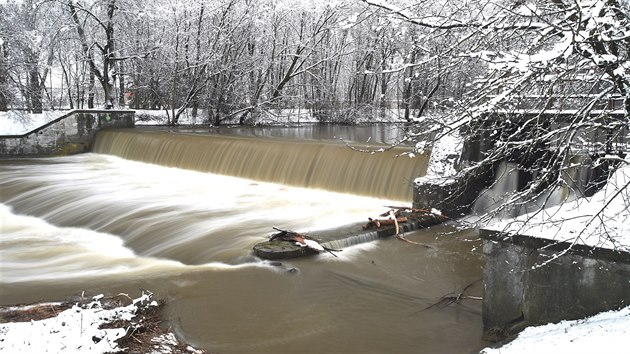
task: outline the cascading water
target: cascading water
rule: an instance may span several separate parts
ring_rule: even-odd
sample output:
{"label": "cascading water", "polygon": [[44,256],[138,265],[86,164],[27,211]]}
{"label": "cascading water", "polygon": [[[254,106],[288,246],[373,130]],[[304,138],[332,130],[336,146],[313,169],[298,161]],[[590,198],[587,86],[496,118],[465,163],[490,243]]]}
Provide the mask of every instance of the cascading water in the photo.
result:
{"label": "cascading water", "polygon": [[360,244],[371,242],[379,239],[378,233],[375,231],[371,231],[348,237],[338,240],[330,241],[323,244],[328,247],[334,249],[341,249]]}
{"label": "cascading water", "polygon": [[[591,183],[590,178],[591,166],[590,161],[582,155],[577,155],[567,160],[559,177],[565,182],[548,192],[543,193],[535,200],[522,204],[504,207],[495,217],[500,218],[513,217],[545,208],[559,205],[585,195],[588,184]],[[505,204],[513,193],[518,190],[520,184],[530,181],[519,181],[520,176],[517,164],[502,161],[496,169],[494,183],[480,194],[473,206],[472,210],[474,214],[481,215],[492,211]]]}
{"label": "cascading water", "polygon": [[[163,167],[130,161],[106,155],[85,154],[61,159],[47,159],[46,163],[20,165],[2,174],[2,200],[20,214],[39,216],[50,222],[63,227],[79,227],[109,234],[120,235],[125,241],[125,245],[140,255],[176,260],[188,264],[200,264],[213,261],[232,262],[248,254],[253,244],[262,240],[272,231],[272,226],[311,231],[338,226],[350,221],[358,221],[383,209],[384,200],[264,183],[231,177]],[[65,168],[61,168],[50,161],[58,161]],[[336,211],[337,206],[344,212]]]}
{"label": "cascading water", "polygon": [[[0,304],[26,303],[39,300],[57,300],[84,292],[134,295],[144,287],[167,301],[167,319],[181,336],[199,348],[226,353],[293,352],[462,352],[481,348],[481,310],[479,302],[462,303],[456,308],[422,311],[443,296],[480,278],[482,260],[479,252],[471,252],[476,235],[461,232],[437,238],[438,230],[451,231],[446,225],[408,235],[410,239],[435,246],[429,249],[391,240],[348,247],[344,244],[337,258],[327,254],[275,264],[253,258],[250,247],[273,233],[273,226],[317,235],[317,231],[377,216],[393,200],[303,188],[132,161],[106,154],[92,153],[59,158],[0,160]],[[159,141],[157,133],[128,137],[147,145],[147,155],[177,163],[205,166],[207,155],[218,154],[219,149],[198,150],[206,141],[187,134]],[[341,157],[340,149],[317,148],[315,143],[298,144],[261,139],[224,137],[218,141],[235,142],[228,151],[243,151],[235,145],[279,145],[281,150],[318,151],[315,159],[331,161]],[[258,158],[275,167],[270,170],[286,170],[306,162],[284,156],[274,159],[271,151],[236,168],[253,168]],[[348,177],[352,162],[328,166],[315,165],[309,175],[312,183],[320,169],[346,167]],[[114,139],[111,149],[133,149],[123,141]],[[368,180],[358,189],[374,190],[387,187],[370,187]],[[375,178],[386,181],[389,167]],[[381,161],[365,175],[388,165]],[[231,162],[243,156],[239,152],[224,161]],[[197,148],[186,150],[186,139]],[[134,157],[139,151],[128,150],[124,153]],[[467,291],[480,292],[479,286]],[[384,185],[397,184],[389,179]],[[413,160],[405,157],[395,161]]]}
{"label": "cascading water", "polygon": [[[495,173],[495,181],[490,187],[481,192],[474,204],[472,210],[474,214],[481,215],[491,212],[496,209],[507,200],[511,194],[518,190],[518,174],[517,165],[513,163],[501,162]],[[499,217],[510,217],[518,215],[519,211],[519,207],[513,207],[501,211]]]}
{"label": "cascading water", "polygon": [[115,155],[128,159],[194,170],[301,187],[314,188],[395,200],[410,201],[412,197],[411,181],[417,177],[425,174],[428,157],[421,155],[410,158],[405,156],[395,157],[405,152],[410,152],[410,148],[396,148],[374,153],[362,153],[352,150],[340,143],[278,139],[270,139],[239,136],[184,134],[160,132],[148,132],[140,134],[131,130],[110,131],[99,132],[94,148],[95,152]]}

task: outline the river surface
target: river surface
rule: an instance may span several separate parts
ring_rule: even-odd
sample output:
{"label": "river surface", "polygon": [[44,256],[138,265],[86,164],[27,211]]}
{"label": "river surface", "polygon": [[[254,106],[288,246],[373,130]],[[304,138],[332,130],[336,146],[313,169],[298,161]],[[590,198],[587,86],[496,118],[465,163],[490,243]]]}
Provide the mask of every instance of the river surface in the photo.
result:
{"label": "river surface", "polygon": [[93,153],[57,158],[0,160],[0,305],[58,300],[81,293],[110,295],[124,292],[135,298],[145,288],[167,302],[168,325],[190,344],[217,353],[471,353],[483,348],[480,300],[466,300],[448,307],[432,306],[444,295],[458,292],[475,281],[466,294],[481,296],[482,255],[476,233],[444,225],[407,234],[408,239],[431,246],[426,248],[389,238],[346,248],[336,257],[326,255],[283,261],[280,265],[255,258],[250,249],[271,235],[273,226],[317,235],[317,231],[374,217],[386,210],[383,206],[401,201],[278,184],[134,161],[103,153]]}

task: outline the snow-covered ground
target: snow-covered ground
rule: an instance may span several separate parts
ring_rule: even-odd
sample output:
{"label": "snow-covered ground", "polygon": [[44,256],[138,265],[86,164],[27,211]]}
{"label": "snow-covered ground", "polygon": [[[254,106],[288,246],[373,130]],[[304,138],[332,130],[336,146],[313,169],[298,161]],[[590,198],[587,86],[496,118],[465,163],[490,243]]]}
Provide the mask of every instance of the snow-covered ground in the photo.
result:
{"label": "snow-covered ground", "polygon": [[[25,111],[16,111],[0,112],[0,135],[19,135],[27,133],[51,121],[60,117],[70,111],[59,110],[57,111],[46,111],[41,114],[32,114]],[[302,109],[282,109],[265,111],[257,122],[257,124],[290,124],[313,123],[320,122],[313,115],[312,110]],[[162,110],[135,110],[136,125],[164,125],[168,124],[168,115],[173,113]],[[357,123],[368,123],[372,122],[391,123],[397,123],[404,122],[401,112],[397,109],[387,109],[384,114],[378,114],[374,116],[357,114],[357,116],[351,118]],[[200,125],[204,124],[205,112],[199,111],[198,117],[193,117],[191,109],[188,109],[180,116],[178,121],[180,125]],[[235,118],[234,123],[238,123],[238,118]]]}
{"label": "snow-covered ground", "polygon": [[499,348],[487,348],[482,350],[481,354],[520,354],[543,353],[566,354],[615,353],[622,353],[627,351],[630,346],[630,306],[620,310],[601,313],[595,316],[580,320],[568,321],[563,321],[559,323],[527,328],[513,341]]}
{"label": "snow-covered ground", "polygon": [[425,142],[419,142],[416,146],[416,150],[422,152],[427,149],[431,150],[430,158],[425,176],[419,177],[415,180],[415,184],[428,183],[451,183],[455,181],[453,178],[457,173],[456,166],[459,160],[463,146],[463,138],[456,132],[446,135],[434,142],[430,146]]}
{"label": "snow-covered ground", "polygon": [[[59,110],[57,111],[45,111],[40,114],[35,114],[24,111],[16,111],[0,112],[0,135],[19,135],[27,133],[56,119],[69,112],[68,110]],[[167,114],[164,110],[136,110],[136,125],[159,125],[168,123]],[[202,119],[195,119],[189,114],[185,113],[180,120],[181,124],[200,124]]]}
{"label": "snow-covered ground", "polygon": [[[0,353],[107,353],[124,351],[126,347],[121,347],[117,341],[127,335],[136,331],[138,327],[147,325],[148,319],[140,313],[152,307],[159,306],[157,302],[151,299],[151,294],[145,294],[135,299],[129,305],[110,308],[104,308],[102,301],[103,295],[96,296],[87,304],[81,306],[77,304],[49,318],[24,322],[0,323]],[[169,353],[173,352],[172,348],[183,346],[177,339],[173,333],[155,333],[150,340],[144,347],[154,353]],[[0,313],[8,311],[28,311],[37,306],[51,307],[55,304],[39,304],[41,305],[14,307],[2,309]],[[190,347],[186,347],[190,353],[203,353]]]}
{"label": "snow-covered ground", "polygon": [[0,112],[0,135],[19,135],[27,133],[47,123],[60,117],[69,111],[46,111],[40,114],[34,114],[24,111],[9,111],[7,112]]}

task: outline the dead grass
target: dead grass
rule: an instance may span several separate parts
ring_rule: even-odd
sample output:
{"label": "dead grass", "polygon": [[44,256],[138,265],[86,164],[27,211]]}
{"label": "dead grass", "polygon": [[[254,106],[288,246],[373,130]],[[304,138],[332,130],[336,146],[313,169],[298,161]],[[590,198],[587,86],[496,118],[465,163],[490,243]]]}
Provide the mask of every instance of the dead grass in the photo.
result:
{"label": "dead grass", "polygon": [[17,322],[26,322],[42,320],[54,317],[56,317],[58,313],[72,307],[73,305],[69,303],[48,303],[46,304],[23,304],[0,308],[0,323]]}

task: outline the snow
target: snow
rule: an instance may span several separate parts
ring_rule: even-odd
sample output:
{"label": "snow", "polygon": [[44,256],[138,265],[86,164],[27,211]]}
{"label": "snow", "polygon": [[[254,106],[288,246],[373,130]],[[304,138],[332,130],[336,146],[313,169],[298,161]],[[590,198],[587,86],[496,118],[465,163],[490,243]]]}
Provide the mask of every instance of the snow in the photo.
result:
{"label": "snow", "polygon": [[584,245],[630,252],[630,190],[630,164],[625,164],[614,172],[603,189],[591,197],[587,198],[581,198],[552,207],[511,219],[506,219],[486,228],[511,234],[534,235],[538,237]]}
{"label": "snow", "polygon": [[69,111],[46,111],[40,114],[34,114],[23,111],[9,111],[7,112],[0,112],[0,135],[19,135],[27,133],[60,117]]}
{"label": "snow", "polygon": [[387,1],[381,0],[367,0],[366,3],[381,7],[388,9],[393,12],[398,13],[407,18],[413,18],[414,16],[415,15],[406,9],[401,8],[392,4]]}
{"label": "snow", "polygon": [[630,345],[630,306],[620,310],[605,312],[582,320],[564,321],[559,323],[527,328],[513,341],[499,348],[487,348],[482,350],[481,354],[511,354],[548,353],[561,354],[612,353],[621,352]]}
{"label": "snow", "polygon": [[[146,312],[159,305],[157,301],[151,300],[152,294],[148,292],[135,299],[127,306],[119,306],[112,308],[104,308],[102,302],[104,295],[94,296],[91,302],[80,306],[76,304],[71,308],[60,312],[53,317],[37,321],[0,323],[0,353],[41,353],[45,352],[54,353],[88,353],[93,354],[102,353],[125,352],[126,348],[121,348],[116,341],[122,338],[133,331],[136,333],[154,319],[144,317]],[[145,349],[151,349],[150,353],[164,353],[183,352],[177,348],[182,345],[173,332],[158,332],[149,334],[149,338],[141,338],[151,345],[145,345]],[[48,307],[51,303],[41,303],[36,305],[4,308],[0,311],[24,311],[36,307]],[[195,354],[204,352],[187,345],[186,351]],[[117,295],[129,298],[125,293]]]}
{"label": "snow", "polygon": [[[431,148],[431,154],[425,176],[417,178],[415,181],[416,184],[429,183],[438,183],[443,184],[455,181],[451,178],[457,174],[456,166],[463,148],[463,138],[455,131],[450,134],[442,136],[441,138],[434,142]],[[416,150],[422,152],[425,148],[426,143],[422,142],[416,146]]]}
{"label": "snow", "polygon": [[302,247],[306,247],[317,250],[318,251],[324,251],[324,249],[318,242],[313,240],[305,239],[304,242],[304,244],[302,244],[298,242],[296,244]]}
{"label": "snow", "polygon": [[139,303],[149,301],[149,295],[145,295],[134,300],[130,305],[107,310],[102,308],[100,302],[101,296],[94,297],[91,303],[84,307],[75,305],[71,308],[61,312],[55,317],[37,321],[4,323],[0,324],[0,352],[11,353],[31,353],[35,352],[68,353],[104,353],[116,351],[120,349],[115,341],[126,334],[126,328],[99,329],[100,326],[117,319],[123,319],[129,321],[134,317]]}
{"label": "snow", "polygon": [[[537,212],[502,221],[487,228],[514,234],[534,235],[541,238],[545,238],[577,244],[606,248],[630,252],[630,162],[625,160],[625,164],[616,170],[605,187],[590,198],[583,198]],[[497,349],[486,348],[482,354],[497,354],[540,353],[552,352],[556,354],[573,353],[619,352],[621,348],[627,348],[630,344],[630,306],[619,310],[602,313],[586,319],[574,321],[563,321],[559,323],[527,328],[512,342]]]}
{"label": "snow", "polygon": [[[16,111],[0,112],[0,135],[20,135],[25,134],[56,119],[71,111],[68,110],[59,110],[57,111],[46,111],[41,114],[34,114],[24,111]],[[312,110],[303,108],[281,109],[266,110],[262,112],[256,123],[263,125],[315,123],[321,122],[314,115]],[[370,123],[374,122],[389,123],[399,123],[404,121],[402,112],[394,107],[385,109],[376,109],[361,115],[354,117],[356,123]],[[136,126],[147,125],[168,125],[168,115],[172,113],[164,110],[135,110]],[[177,121],[181,125],[208,125],[205,111],[200,111],[197,117],[192,117],[192,109],[186,109]],[[236,114],[232,121],[223,123],[227,124],[231,123],[238,124],[238,118]]]}

